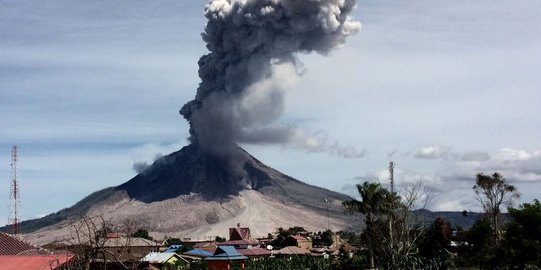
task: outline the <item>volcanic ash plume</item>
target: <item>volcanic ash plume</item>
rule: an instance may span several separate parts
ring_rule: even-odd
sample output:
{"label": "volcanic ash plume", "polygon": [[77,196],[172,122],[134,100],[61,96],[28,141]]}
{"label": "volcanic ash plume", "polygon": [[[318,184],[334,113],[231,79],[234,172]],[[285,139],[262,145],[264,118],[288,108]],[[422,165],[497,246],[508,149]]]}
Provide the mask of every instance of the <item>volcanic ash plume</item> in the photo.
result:
{"label": "volcanic ash plume", "polygon": [[206,6],[205,15],[208,21],[202,36],[210,52],[199,59],[199,76],[201,80],[195,99],[184,105],[180,112],[190,123],[191,142],[198,144],[205,150],[215,153],[227,153],[236,142],[265,143],[291,143],[299,139],[299,133],[296,128],[277,126],[276,122],[284,109],[284,89],[297,80],[299,75],[296,53],[309,53],[314,51],[324,55],[345,42],[347,36],[360,30],[360,23],[351,20],[349,16],[356,4],[355,0],[213,0]]}

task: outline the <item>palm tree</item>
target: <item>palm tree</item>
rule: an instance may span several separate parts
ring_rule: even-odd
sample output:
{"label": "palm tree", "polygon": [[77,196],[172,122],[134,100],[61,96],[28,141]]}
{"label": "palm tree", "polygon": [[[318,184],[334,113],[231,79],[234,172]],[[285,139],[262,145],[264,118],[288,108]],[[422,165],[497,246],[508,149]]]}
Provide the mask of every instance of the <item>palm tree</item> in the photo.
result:
{"label": "palm tree", "polygon": [[356,187],[361,197],[361,201],[354,199],[342,202],[342,204],[348,213],[360,213],[364,215],[367,228],[367,234],[370,268],[374,268],[374,254],[372,242],[373,228],[379,214],[386,213],[388,204],[385,201],[390,193],[378,183],[370,183],[366,181],[362,185],[357,183]]}

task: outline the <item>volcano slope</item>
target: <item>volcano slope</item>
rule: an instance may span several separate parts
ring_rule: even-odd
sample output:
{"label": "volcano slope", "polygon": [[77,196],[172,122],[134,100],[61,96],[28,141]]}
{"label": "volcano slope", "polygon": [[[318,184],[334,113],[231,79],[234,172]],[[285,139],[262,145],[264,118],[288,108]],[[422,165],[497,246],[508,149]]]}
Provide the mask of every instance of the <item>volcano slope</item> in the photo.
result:
{"label": "volcano slope", "polygon": [[226,157],[207,156],[197,145],[193,144],[159,159],[143,172],[121,185],[95,192],[73,206],[42,218],[23,222],[22,227],[28,234],[26,238],[38,244],[43,244],[61,240],[69,236],[73,223],[83,216],[92,217],[99,217],[114,224],[130,221],[147,230],[155,237],[172,237],[200,239],[208,239],[217,236],[226,236],[228,229],[239,224],[250,227],[253,236],[264,236],[280,227],[302,226],[308,230],[321,231],[329,228],[333,230],[359,228],[360,220],[353,216],[345,214],[341,202],[350,198],[345,195],[298,181],[267,166],[239,147]]}

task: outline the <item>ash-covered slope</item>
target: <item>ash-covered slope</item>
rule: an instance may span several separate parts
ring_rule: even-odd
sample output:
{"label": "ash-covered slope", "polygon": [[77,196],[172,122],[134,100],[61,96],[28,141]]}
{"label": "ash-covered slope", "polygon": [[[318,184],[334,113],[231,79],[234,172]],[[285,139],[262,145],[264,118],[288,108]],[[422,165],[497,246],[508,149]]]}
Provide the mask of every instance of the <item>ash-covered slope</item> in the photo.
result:
{"label": "ash-covered slope", "polygon": [[345,214],[340,203],[350,198],[345,195],[298,181],[267,166],[239,147],[229,153],[228,157],[219,157],[207,155],[196,145],[192,144],[157,160],[147,169],[124,184],[95,192],[73,206],[39,219],[26,221],[21,224],[23,232],[29,233],[38,230],[41,236],[58,234],[54,231],[64,230],[63,234],[67,234],[67,223],[72,222],[82,215],[99,215],[114,222],[120,222],[124,219],[138,220],[140,226],[152,232],[171,235],[182,232],[189,232],[191,236],[196,237],[200,234],[227,232],[227,226],[233,226],[238,222],[254,227],[252,231],[264,233],[272,232],[275,228],[299,225],[320,230],[329,227],[336,229],[344,229],[350,226],[357,227],[359,223],[353,221],[354,217]]}

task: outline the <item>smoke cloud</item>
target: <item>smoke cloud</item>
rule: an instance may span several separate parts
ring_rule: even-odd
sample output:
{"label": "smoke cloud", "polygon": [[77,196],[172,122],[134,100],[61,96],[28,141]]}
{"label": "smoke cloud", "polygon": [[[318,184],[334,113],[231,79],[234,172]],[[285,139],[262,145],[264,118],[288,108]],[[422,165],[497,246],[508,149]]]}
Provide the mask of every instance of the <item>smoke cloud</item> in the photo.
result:
{"label": "smoke cloud", "polygon": [[143,172],[151,166],[148,163],[144,162],[136,162],[132,165],[132,169],[138,174]]}
{"label": "smoke cloud", "polygon": [[209,53],[199,59],[199,76],[201,80],[194,100],[190,101],[181,108],[180,113],[190,124],[190,142],[199,144],[203,149],[217,154],[226,153],[235,146],[235,142],[256,143],[280,143],[305,149],[310,152],[329,152],[346,157],[358,157],[364,155],[351,147],[343,147],[336,143],[327,143],[326,135],[316,134],[307,135],[297,128],[289,126],[277,126],[276,123],[284,109],[285,90],[299,79],[301,67],[296,54],[314,52],[324,55],[345,43],[347,37],[360,29],[360,24],[349,17],[356,5],[356,0],[213,0],[205,7],[205,15],[208,21],[202,35]]}

